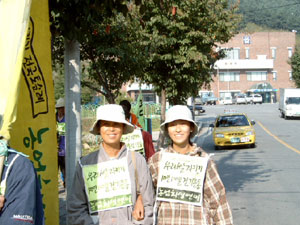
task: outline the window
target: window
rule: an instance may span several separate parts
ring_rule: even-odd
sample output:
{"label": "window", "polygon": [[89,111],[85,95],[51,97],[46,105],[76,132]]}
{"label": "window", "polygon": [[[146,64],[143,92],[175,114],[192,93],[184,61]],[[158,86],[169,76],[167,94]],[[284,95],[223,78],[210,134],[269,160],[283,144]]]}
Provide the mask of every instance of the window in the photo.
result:
{"label": "window", "polygon": [[288,57],[291,58],[293,53],[292,48],[293,47],[289,47],[287,48],[288,50]]}
{"label": "window", "polygon": [[247,76],[247,80],[250,81],[263,81],[267,80],[267,72],[261,71],[254,71],[252,72],[246,72]]}
{"label": "window", "polygon": [[273,81],[276,81],[277,79],[277,71],[272,71],[273,79]]}
{"label": "window", "polygon": [[248,46],[246,49],[245,47],[245,58],[248,59],[250,58],[250,50]]}
{"label": "window", "polygon": [[249,122],[247,118],[243,115],[234,115],[230,116],[223,116],[219,117],[217,123],[216,122],[216,127],[224,127],[241,126],[249,126]]}
{"label": "window", "polygon": [[272,59],[276,59],[276,47],[271,47],[271,55]]}
{"label": "window", "polygon": [[240,49],[238,48],[229,48],[231,49],[226,49],[226,51],[225,52],[226,56],[227,57],[223,58],[228,60],[229,59],[233,60],[241,58],[240,57]]}
{"label": "window", "polygon": [[155,95],[152,93],[143,93],[143,101],[146,102],[155,102]]}
{"label": "window", "polygon": [[293,80],[292,73],[292,71],[288,71],[289,75],[289,80]]}
{"label": "window", "polygon": [[249,36],[244,36],[243,39],[244,44],[251,44],[251,37]]}
{"label": "window", "polygon": [[236,82],[240,81],[240,73],[238,72],[220,72],[219,74],[219,78],[221,82],[232,81],[236,81]]}

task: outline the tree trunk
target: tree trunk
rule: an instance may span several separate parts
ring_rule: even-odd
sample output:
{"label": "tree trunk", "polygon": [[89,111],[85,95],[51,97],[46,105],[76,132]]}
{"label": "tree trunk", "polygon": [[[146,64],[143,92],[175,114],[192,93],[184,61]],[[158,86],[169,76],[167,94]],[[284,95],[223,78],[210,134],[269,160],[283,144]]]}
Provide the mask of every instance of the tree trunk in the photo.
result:
{"label": "tree trunk", "polygon": [[195,99],[196,98],[192,97],[192,108],[193,106],[192,111],[192,115],[194,122],[195,120],[195,111],[196,113],[195,106]]}
{"label": "tree trunk", "polygon": [[[165,120],[166,104],[166,91],[164,88],[161,92],[161,122],[162,124]],[[157,145],[157,150],[159,150],[159,149],[164,147],[164,144],[165,138],[162,132],[163,131],[160,131]]]}
{"label": "tree trunk", "polygon": [[80,52],[79,43],[75,40],[70,41],[66,39],[65,44],[65,84],[65,106],[66,128],[66,154],[65,158],[66,162],[66,175],[67,199],[67,209],[68,207],[69,200],[69,195],[75,172],[76,163],[81,156],[81,117],[80,113],[81,109],[80,94]]}
{"label": "tree trunk", "polygon": [[105,95],[105,97],[108,102],[108,104],[115,104],[115,96],[113,94],[109,93]]}

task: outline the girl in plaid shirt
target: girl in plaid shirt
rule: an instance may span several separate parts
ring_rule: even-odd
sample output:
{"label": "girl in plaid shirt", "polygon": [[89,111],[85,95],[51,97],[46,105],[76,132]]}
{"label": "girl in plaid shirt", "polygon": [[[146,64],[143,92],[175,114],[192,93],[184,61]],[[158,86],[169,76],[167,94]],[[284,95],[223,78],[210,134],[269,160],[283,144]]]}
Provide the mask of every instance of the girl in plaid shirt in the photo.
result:
{"label": "girl in plaid shirt", "polygon": [[[202,206],[185,203],[169,201],[157,201],[157,213],[156,224],[163,225],[190,225],[194,224],[201,225],[205,224],[210,225],[214,224],[219,225],[228,225],[233,224],[232,216],[230,208],[226,198],[224,186],[219,176],[215,163],[209,159],[206,168],[202,195],[203,197]],[[163,152],[198,157],[209,157],[209,155],[190,141],[190,138],[194,137],[197,133],[198,128],[197,124],[193,121],[191,112],[187,106],[177,105],[169,109],[166,114],[166,121],[161,125],[161,129],[173,142],[165,149],[156,153],[150,158],[148,162],[152,176],[154,186],[157,187],[161,160]]]}

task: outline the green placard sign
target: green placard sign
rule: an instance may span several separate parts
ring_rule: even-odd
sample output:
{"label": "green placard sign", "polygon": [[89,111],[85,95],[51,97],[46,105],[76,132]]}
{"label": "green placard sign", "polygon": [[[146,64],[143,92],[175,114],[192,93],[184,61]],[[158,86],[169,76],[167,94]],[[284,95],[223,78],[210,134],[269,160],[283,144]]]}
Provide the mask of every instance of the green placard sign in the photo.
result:
{"label": "green placard sign", "polygon": [[140,153],[144,156],[145,156],[144,146],[142,133],[140,129],[135,129],[133,132],[128,134],[122,135],[121,142],[123,142],[125,143],[128,150],[132,151],[136,151]]}
{"label": "green placard sign", "polygon": [[132,205],[131,190],[131,186],[127,162],[127,158],[116,160],[112,160],[105,162],[97,164],[83,166],[83,173],[87,196],[90,205],[90,209],[91,213],[95,212],[124,207]]}
{"label": "green placard sign", "polygon": [[158,178],[157,191],[157,200],[163,201],[176,202],[195,205],[202,206],[203,194],[203,188],[206,170],[208,161],[208,157],[198,157],[179,154],[169,153],[163,152],[160,164],[160,169]]}
{"label": "green placard sign", "polygon": [[66,125],[65,122],[57,122],[57,130],[59,134],[59,135],[64,136],[66,132],[65,133],[66,129]]}

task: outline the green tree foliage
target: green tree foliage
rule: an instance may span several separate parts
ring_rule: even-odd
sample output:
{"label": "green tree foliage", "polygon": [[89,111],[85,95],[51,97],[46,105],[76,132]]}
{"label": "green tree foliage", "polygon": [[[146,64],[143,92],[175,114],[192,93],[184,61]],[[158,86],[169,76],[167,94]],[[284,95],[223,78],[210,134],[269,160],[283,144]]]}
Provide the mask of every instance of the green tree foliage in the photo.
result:
{"label": "green tree foliage", "polygon": [[57,100],[62,97],[64,97],[64,77],[63,68],[61,64],[56,64],[54,65],[53,66],[53,71],[54,89],[55,99]]}
{"label": "green tree foliage", "polygon": [[81,43],[81,57],[88,62],[87,72],[89,79],[82,82],[83,86],[86,86],[104,95],[108,101],[108,102],[113,103],[117,97],[122,86],[124,84],[138,76],[142,73],[146,62],[145,55],[140,46],[139,30],[141,27],[138,21],[127,18],[120,14],[119,14],[114,17],[106,19],[101,23],[94,22],[89,32],[93,35],[87,35],[86,41]]}
{"label": "green tree foliage", "polygon": [[294,81],[297,88],[300,88],[300,50],[298,47],[295,52],[291,58],[289,62],[292,68],[292,75],[293,81]]}
{"label": "green tree foliage", "polygon": [[[83,66],[82,72],[86,74],[86,79],[82,80],[82,85],[88,87],[94,91],[102,93],[110,103],[114,102],[119,93],[120,87],[140,73],[144,63],[143,54],[139,47],[137,32],[139,21],[131,20],[127,17],[129,1],[122,1],[108,0],[104,1],[86,0],[54,0],[50,2],[51,21],[51,31],[53,35],[53,62],[63,64],[64,37],[70,40],[78,40],[81,46],[81,60],[88,63],[88,66]],[[135,4],[140,4],[140,1],[135,0]]]}
{"label": "green tree foliage", "polygon": [[212,66],[222,55],[215,52],[216,43],[223,43],[228,41],[236,32],[237,23],[239,18],[235,13],[236,6],[229,6],[227,0],[207,0],[203,1],[195,0],[184,1],[180,0],[164,1],[149,0],[144,3],[147,9],[144,13],[143,18],[145,29],[145,39],[143,43],[147,51],[149,60],[149,65],[147,68],[147,74],[141,78],[148,83],[154,85],[157,93],[165,92],[170,104],[184,103],[189,96],[195,96],[202,85],[208,85],[212,80]]}
{"label": "green tree foliage", "polygon": [[128,1],[122,0],[123,1],[109,0],[49,0],[50,15],[51,27],[51,31],[54,36],[62,36],[70,40],[76,40],[80,42],[80,43],[84,41],[88,32],[89,32],[90,28],[95,21],[101,23],[104,19],[112,16],[114,11],[120,12],[127,13],[128,9],[127,5]]}

